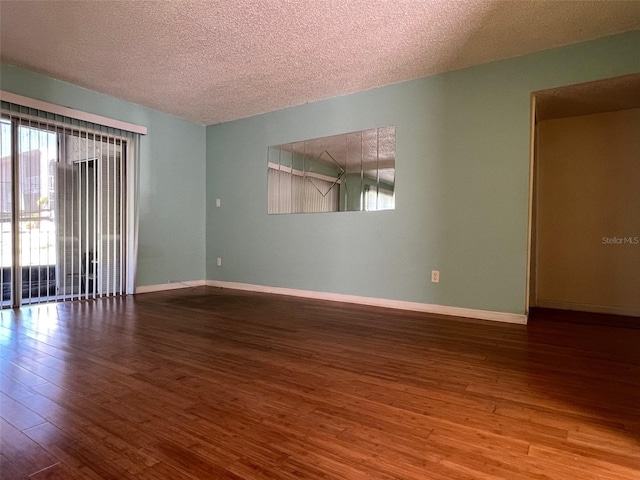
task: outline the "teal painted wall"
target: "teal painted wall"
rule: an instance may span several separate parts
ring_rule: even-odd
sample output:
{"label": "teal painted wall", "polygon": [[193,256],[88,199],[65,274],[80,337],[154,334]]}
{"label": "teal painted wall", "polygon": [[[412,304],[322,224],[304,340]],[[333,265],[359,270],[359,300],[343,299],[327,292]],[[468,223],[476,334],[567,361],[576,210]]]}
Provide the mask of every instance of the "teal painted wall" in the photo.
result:
{"label": "teal painted wall", "polygon": [[[530,93],[538,90],[640,72],[640,32],[635,32],[519,57],[208,127],[206,137],[207,171],[206,247],[208,279],[393,299],[513,313],[524,313],[526,292],[530,113]],[[395,124],[396,128],[396,207],[395,211],[321,214],[267,215],[267,146]],[[430,283],[431,269],[441,270],[440,284]],[[215,265],[216,256],[224,259],[221,268]],[[221,198],[222,208],[215,208],[215,198]]]}
{"label": "teal painted wall", "polygon": [[22,95],[96,114],[148,127],[149,133],[141,138],[140,151],[140,217],[137,286],[164,284],[169,280],[178,281],[197,280],[205,278],[205,159],[206,127],[176,117],[4,64],[0,66],[0,89]]}

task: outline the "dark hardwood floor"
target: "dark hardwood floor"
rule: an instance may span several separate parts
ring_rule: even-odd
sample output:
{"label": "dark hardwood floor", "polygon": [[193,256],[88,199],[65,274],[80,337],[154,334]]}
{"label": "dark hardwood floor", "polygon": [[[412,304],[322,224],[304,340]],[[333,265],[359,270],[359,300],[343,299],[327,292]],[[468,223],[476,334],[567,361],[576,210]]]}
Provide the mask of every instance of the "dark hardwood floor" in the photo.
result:
{"label": "dark hardwood floor", "polygon": [[567,321],[557,312],[536,312],[528,327],[441,317],[431,315],[202,287],[115,299],[36,306],[0,313],[1,419],[1,479],[301,479],[640,479],[640,329]]}

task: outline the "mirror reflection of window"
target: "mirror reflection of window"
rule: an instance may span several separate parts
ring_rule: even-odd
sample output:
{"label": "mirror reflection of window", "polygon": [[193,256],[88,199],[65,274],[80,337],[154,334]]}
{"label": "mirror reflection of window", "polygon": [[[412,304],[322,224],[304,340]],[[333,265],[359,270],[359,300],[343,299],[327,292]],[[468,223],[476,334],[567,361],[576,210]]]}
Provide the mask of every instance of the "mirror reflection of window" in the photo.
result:
{"label": "mirror reflection of window", "polygon": [[367,187],[364,193],[364,202],[366,211],[387,210],[393,210],[395,207],[395,201],[394,192],[392,191],[381,188],[378,189]]}
{"label": "mirror reflection of window", "polygon": [[390,126],[272,146],[268,149],[268,214],[391,210],[395,209],[395,126]]}

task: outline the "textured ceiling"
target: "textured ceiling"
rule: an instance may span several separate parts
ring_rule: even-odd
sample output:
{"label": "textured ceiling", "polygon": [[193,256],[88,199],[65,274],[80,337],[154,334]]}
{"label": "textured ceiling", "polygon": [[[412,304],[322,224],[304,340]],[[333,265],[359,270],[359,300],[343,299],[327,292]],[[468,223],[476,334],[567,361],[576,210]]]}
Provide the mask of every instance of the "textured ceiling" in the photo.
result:
{"label": "textured ceiling", "polygon": [[118,1],[20,1],[0,0],[1,61],[204,124],[217,123],[482,63],[640,28],[640,1],[361,0],[323,0]]}

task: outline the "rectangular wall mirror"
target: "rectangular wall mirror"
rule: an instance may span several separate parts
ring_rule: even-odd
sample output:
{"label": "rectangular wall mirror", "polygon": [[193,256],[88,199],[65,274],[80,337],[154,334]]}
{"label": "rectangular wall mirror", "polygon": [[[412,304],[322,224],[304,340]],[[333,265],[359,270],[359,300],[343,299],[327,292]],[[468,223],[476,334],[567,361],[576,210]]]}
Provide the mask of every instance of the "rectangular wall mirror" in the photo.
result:
{"label": "rectangular wall mirror", "polygon": [[273,146],[268,148],[268,213],[273,214],[392,210],[395,208],[395,126],[389,126]]}

